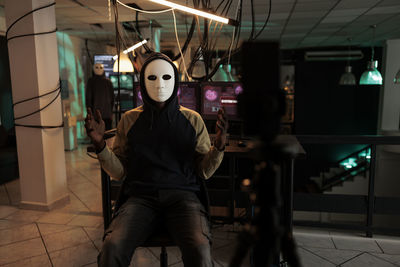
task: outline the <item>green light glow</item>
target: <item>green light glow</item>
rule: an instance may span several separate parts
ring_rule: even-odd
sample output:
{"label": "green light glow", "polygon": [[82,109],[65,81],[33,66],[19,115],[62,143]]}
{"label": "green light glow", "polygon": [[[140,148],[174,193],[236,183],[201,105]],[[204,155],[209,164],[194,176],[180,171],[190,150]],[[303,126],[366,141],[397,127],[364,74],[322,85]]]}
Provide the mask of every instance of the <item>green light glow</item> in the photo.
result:
{"label": "green light glow", "polygon": [[83,59],[81,58],[83,43],[81,39],[73,37],[63,32],[57,32],[58,49],[59,59],[60,79],[68,81],[69,95],[68,104],[65,105],[68,106],[71,116],[77,116],[78,120],[77,138],[85,138],[85,133],[79,130],[80,120],[86,116],[85,99],[85,77],[82,65]]}
{"label": "green light glow", "polygon": [[360,80],[360,85],[382,85],[382,77],[379,71],[375,69],[373,70],[369,70],[364,72],[361,77]]}

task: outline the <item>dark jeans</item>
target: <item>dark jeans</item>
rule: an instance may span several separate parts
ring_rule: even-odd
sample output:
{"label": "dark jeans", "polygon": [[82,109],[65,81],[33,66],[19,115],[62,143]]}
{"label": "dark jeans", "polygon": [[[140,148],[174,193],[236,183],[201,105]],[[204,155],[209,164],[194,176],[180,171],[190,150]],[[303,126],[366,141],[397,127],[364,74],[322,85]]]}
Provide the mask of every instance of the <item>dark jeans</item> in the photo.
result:
{"label": "dark jeans", "polygon": [[213,266],[212,263],[210,247],[211,236],[208,221],[203,207],[195,193],[181,190],[160,190],[151,194],[131,196],[121,207],[117,212],[105,234],[103,240],[103,246],[98,258],[98,265],[110,267],[117,266],[129,266],[131,259],[136,248],[142,245],[151,234],[159,227],[160,223],[164,225],[180,249],[182,254],[182,258],[185,266],[190,267],[203,266]]}

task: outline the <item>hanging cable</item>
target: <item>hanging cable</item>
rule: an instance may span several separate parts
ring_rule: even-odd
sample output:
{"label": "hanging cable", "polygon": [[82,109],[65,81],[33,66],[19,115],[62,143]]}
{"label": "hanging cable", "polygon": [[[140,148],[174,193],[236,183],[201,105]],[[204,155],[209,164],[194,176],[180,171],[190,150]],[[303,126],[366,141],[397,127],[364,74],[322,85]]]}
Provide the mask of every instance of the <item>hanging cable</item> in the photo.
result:
{"label": "hanging cable", "polygon": [[[43,129],[48,129],[59,128],[64,126],[63,122],[59,125],[50,126],[40,125],[32,125],[15,123],[16,120],[19,120],[40,112],[49,107],[61,94],[61,81],[57,87],[57,88],[47,93],[26,99],[17,102],[12,105],[14,107],[17,105],[36,99],[46,96],[58,91],[57,95],[47,104],[43,107],[30,113],[20,116],[14,118],[14,126],[25,127]],[[33,36],[54,33],[58,30],[56,29],[44,32],[32,33],[17,35],[10,37],[8,37],[10,30],[20,21],[24,18],[33,13],[50,7],[55,5],[56,3],[55,2],[36,8],[26,13],[17,19],[7,28],[6,33],[6,38],[7,42],[8,42],[14,39],[29,36]]]}
{"label": "hanging cable", "polygon": [[121,5],[125,7],[126,8],[139,12],[150,14],[156,14],[168,12],[174,9],[171,9],[173,8],[162,10],[152,11],[139,9],[132,7],[129,6],[125,4],[118,0],[116,2]]}
{"label": "hanging cable", "polygon": [[189,81],[189,76],[187,72],[186,65],[185,61],[184,56],[181,49],[179,40],[178,35],[176,23],[176,19],[174,10],[172,10],[172,12],[174,23],[175,34],[178,47],[181,57],[184,68],[184,71],[187,78]]}
{"label": "hanging cable", "polygon": [[15,119],[13,120],[17,120],[25,118],[40,112],[45,109],[53,103],[60,95],[61,91],[61,87],[58,87],[58,92],[56,96],[47,104],[43,107],[39,109],[28,114],[13,118]]}
{"label": "hanging cable", "polygon": [[269,21],[271,13],[272,5],[272,0],[270,0],[269,3],[269,9],[268,14],[266,20],[263,25],[261,29],[256,35],[253,40],[255,40],[264,30],[266,26]]}
{"label": "hanging cable", "polygon": [[[56,3],[54,2],[47,5],[40,7],[34,9],[28,12],[14,21],[7,29],[6,32],[6,39],[8,39],[8,34],[12,27],[19,21],[29,15],[33,13],[43,9],[48,8],[55,5]],[[14,38],[13,36],[12,38]]]}

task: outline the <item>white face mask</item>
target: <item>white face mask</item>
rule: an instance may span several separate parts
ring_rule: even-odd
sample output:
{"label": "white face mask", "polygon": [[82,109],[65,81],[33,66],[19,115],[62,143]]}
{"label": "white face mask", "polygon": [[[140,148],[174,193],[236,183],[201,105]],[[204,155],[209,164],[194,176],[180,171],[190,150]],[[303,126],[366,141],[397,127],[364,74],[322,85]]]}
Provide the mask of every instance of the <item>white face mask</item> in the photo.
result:
{"label": "white face mask", "polygon": [[175,82],[175,75],[174,70],[171,64],[165,60],[161,59],[156,59],[151,62],[146,66],[144,76],[145,82],[145,86],[148,94],[151,99],[157,102],[164,102],[170,98],[174,90]]}
{"label": "white face mask", "polygon": [[104,74],[104,68],[103,64],[99,63],[95,63],[93,67],[93,70],[96,75],[100,75],[100,76]]}

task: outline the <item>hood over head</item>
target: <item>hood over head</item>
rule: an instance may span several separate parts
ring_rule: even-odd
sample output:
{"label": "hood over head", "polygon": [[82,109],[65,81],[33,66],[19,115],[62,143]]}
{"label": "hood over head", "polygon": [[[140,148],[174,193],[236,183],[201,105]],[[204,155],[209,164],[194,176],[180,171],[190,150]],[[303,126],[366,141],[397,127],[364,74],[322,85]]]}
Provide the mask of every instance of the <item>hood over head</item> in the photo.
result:
{"label": "hood over head", "polygon": [[141,68],[140,75],[140,88],[143,101],[144,105],[144,110],[148,109],[152,109],[152,110],[156,109],[156,103],[149,95],[148,91],[146,87],[145,78],[146,80],[145,73],[146,68],[149,64],[151,62],[158,59],[164,60],[169,63],[172,67],[174,72],[174,88],[172,94],[165,102],[165,109],[173,108],[178,106],[177,95],[179,84],[179,80],[178,71],[176,67],[173,63],[170,58],[163,54],[158,52],[153,52],[146,60],[143,64]]}

